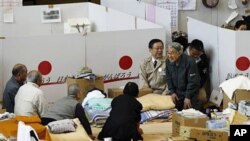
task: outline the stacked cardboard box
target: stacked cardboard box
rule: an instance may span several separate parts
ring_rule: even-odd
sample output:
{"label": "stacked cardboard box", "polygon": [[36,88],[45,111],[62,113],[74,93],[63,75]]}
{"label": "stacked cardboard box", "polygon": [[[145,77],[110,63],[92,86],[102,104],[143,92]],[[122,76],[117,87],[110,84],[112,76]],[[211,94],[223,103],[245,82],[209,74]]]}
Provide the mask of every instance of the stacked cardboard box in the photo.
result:
{"label": "stacked cardboard box", "polygon": [[198,127],[202,127],[204,128],[206,127],[206,123],[209,118],[206,116],[197,117],[191,118],[185,117],[177,113],[175,113],[174,115],[173,113],[172,124],[172,136],[179,136],[180,134],[180,126]]}
{"label": "stacked cardboard box", "polygon": [[181,126],[180,129],[180,134],[181,136],[193,139],[200,141],[228,141],[228,133],[224,131],[220,130],[214,130],[213,128],[213,130],[205,128],[193,127]]}
{"label": "stacked cardboard box", "polygon": [[102,76],[97,75],[96,79],[95,80],[83,79],[85,78],[77,79],[68,77],[66,81],[67,83],[67,85],[69,85],[73,83],[77,83],[79,85],[80,89],[81,92],[85,95],[86,95],[88,91],[94,88],[101,89],[99,90],[104,90],[104,77]]}
{"label": "stacked cardboard box", "polygon": [[230,102],[234,104],[238,104],[240,100],[250,100],[250,91],[245,90],[241,90],[239,89],[235,91],[233,95],[232,99],[228,97],[224,92],[223,97],[223,109],[226,109],[228,107],[228,103]]}

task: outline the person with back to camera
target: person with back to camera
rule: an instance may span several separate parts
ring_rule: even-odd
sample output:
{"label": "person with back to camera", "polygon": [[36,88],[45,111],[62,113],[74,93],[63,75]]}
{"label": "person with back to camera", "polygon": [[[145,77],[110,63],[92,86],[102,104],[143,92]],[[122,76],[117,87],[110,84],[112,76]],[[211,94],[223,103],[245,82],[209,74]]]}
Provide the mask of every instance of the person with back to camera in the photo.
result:
{"label": "person with back to camera", "polygon": [[166,68],[167,82],[170,93],[172,97],[172,99],[175,104],[177,109],[180,111],[184,109],[194,108],[195,109],[199,109],[199,101],[197,101],[197,96],[200,85],[200,78],[197,66],[194,59],[185,54],[183,54],[183,49],[182,45],[176,42],[174,42],[168,47],[167,51],[167,55],[168,59],[166,62]]}
{"label": "person with back to camera", "polygon": [[163,95],[168,93],[168,90],[166,82],[166,77],[165,70],[166,66],[165,61],[166,61],[166,57],[163,56],[163,52],[164,48],[163,42],[159,39],[152,39],[149,43],[148,45],[149,51],[151,54],[151,56],[143,60],[143,61],[140,65],[140,71],[139,75],[140,81],[140,87],[145,88],[151,88],[153,91],[153,93],[162,94],[164,94]]}
{"label": "person with back to camera", "polygon": [[25,65],[21,64],[15,64],[12,70],[12,76],[8,81],[4,90],[3,97],[3,109],[7,109],[5,110],[10,113],[14,113],[15,97],[19,88],[23,85],[26,80],[27,74],[27,69]]}
{"label": "person with back to camera", "polygon": [[94,140],[95,138],[95,136],[93,136],[91,128],[88,120],[85,114],[84,108],[82,106],[79,102],[83,97],[83,95],[80,91],[80,88],[78,84],[70,84],[68,87],[68,95],[58,100],[50,107],[42,118],[42,124],[45,125],[53,121],[59,120],[68,119],[78,118],[85,130],[90,138]]}
{"label": "person with back to camera", "polygon": [[142,107],[141,103],[137,101],[136,97],[138,97],[139,90],[137,84],[133,82],[128,82],[125,86],[125,87],[123,91],[123,95],[120,95],[114,98],[111,104],[112,111],[111,109],[110,115],[107,120],[98,136],[98,140],[102,140],[105,138],[111,137],[113,141],[129,141],[133,140],[134,141],[143,140],[142,135],[141,137],[142,131],[141,127],[140,129],[139,127],[139,123],[141,119],[141,114]]}
{"label": "person with back to camera", "polygon": [[42,75],[39,71],[35,70],[31,70],[27,75],[27,83],[20,87],[15,98],[15,101],[14,112],[16,115],[27,116],[38,115],[36,116],[42,117],[46,111],[47,109],[47,102],[44,95],[43,91],[39,88],[41,86],[42,82]]}

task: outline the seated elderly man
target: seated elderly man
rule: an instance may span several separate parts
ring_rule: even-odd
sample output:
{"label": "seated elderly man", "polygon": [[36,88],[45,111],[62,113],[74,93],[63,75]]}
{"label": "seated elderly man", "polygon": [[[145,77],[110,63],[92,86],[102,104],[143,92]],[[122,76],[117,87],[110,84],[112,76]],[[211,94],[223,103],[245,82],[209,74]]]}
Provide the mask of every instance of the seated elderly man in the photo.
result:
{"label": "seated elderly man", "polygon": [[26,116],[37,115],[40,117],[44,114],[47,109],[47,103],[45,99],[43,91],[40,89],[38,88],[41,86],[42,82],[42,76],[40,72],[35,70],[33,70],[29,72],[27,76],[27,83],[20,87],[15,98],[15,100],[14,113],[18,115],[24,115]]}
{"label": "seated elderly man", "polygon": [[4,90],[3,97],[3,109],[7,109],[5,110],[10,113],[14,113],[15,97],[19,88],[23,85],[25,80],[26,80],[27,74],[27,69],[25,65],[21,64],[15,64],[12,70],[12,76],[8,81]]}
{"label": "seated elderly man", "polygon": [[164,46],[163,42],[159,39],[153,39],[149,42],[148,47],[149,51],[151,55],[143,60],[143,61],[140,65],[140,71],[139,75],[140,81],[140,87],[149,88],[153,89],[153,93],[162,94],[167,94],[168,92],[168,90],[166,82],[166,76],[165,72],[166,62],[165,64],[166,59],[163,55]]}
{"label": "seated elderly man", "polygon": [[79,102],[82,99],[83,95],[80,91],[79,85],[77,84],[72,84],[68,86],[68,96],[64,97],[65,98],[60,99],[53,104],[48,110],[42,118],[42,123],[43,125],[47,125],[50,122],[58,120],[69,119],[78,118],[86,131],[90,138],[95,139],[95,137],[93,136],[91,128],[89,123],[86,117],[85,112],[83,108]]}
{"label": "seated elderly man", "polygon": [[173,101],[176,105],[177,110],[187,109],[192,107],[196,109],[200,110],[200,103],[197,99],[198,91],[200,87],[200,78],[198,69],[194,59],[185,54],[183,54],[183,49],[182,45],[176,42],[174,42],[169,46],[167,50],[167,55],[168,59],[166,62],[166,72],[168,88],[172,97]]}

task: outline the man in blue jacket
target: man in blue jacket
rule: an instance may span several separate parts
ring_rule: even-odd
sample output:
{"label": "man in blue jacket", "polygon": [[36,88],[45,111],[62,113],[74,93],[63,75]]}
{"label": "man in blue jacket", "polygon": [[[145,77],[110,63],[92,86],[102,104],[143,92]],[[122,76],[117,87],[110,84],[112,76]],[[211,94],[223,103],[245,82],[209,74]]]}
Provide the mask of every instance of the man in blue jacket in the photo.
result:
{"label": "man in blue jacket", "polygon": [[167,51],[167,55],[168,59],[166,62],[166,72],[168,88],[172,97],[173,101],[176,105],[176,108],[179,110],[192,108],[197,109],[199,110],[201,105],[197,100],[197,96],[200,85],[200,77],[198,69],[194,59],[190,57],[185,54],[183,54],[183,48],[181,44],[174,42],[168,47]]}
{"label": "man in blue jacket", "polygon": [[7,112],[14,113],[15,97],[19,88],[23,85],[25,80],[26,80],[27,74],[27,69],[25,65],[21,64],[15,64],[12,70],[12,76],[8,81],[6,84],[3,95],[3,109],[6,109]]}

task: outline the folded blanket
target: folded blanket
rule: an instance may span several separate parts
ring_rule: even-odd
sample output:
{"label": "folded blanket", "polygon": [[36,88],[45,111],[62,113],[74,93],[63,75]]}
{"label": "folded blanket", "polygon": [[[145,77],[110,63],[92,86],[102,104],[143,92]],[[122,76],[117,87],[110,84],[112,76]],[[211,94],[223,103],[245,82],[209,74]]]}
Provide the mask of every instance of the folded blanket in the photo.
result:
{"label": "folded blanket", "polygon": [[92,98],[94,99],[90,99],[87,103],[91,110],[96,111],[104,111],[111,107],[111,105],[112,99],[110,98]]}
{"label": "folded blanket", "polygon": [[93,98],[88,100],[84,107],[86,115],[88,118],[90,123],[91,123],[99,127],[102,127],[106,121],[106,120],[109,116],[109,114],[111,110],[111,105],[112,99],[110,98]]}
{"label": "folded blanket", "polygon": [[140,123],[142,123],[155,119],[160,118],[165,119],[169,118],[169,116],[173,113],[177,112],[179,110],[175,109],[169,109],[167,110],[149,110],[141,113],[141,119]]}
{"label": "folded blanket", "polygon": [[101,109],[100,111],[91,109],[87,104],[84,108],[85,110],[85,112],[88,118],[90,123],[95,123],[98,118],[101,118],[102,120],[106,118],[106,120],[109,116],[109,114],[111,110],[111,108],[109,108],[105,110],[102,111]]}

